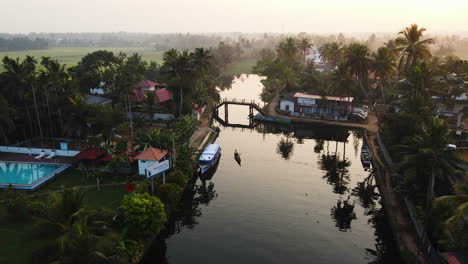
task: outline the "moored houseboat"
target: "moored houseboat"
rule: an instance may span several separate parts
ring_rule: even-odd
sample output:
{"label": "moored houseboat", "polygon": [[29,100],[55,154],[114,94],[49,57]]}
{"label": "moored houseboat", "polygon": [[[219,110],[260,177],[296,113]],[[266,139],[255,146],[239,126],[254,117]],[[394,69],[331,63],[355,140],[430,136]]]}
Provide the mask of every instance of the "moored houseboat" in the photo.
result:
{"label": "moored houseboat", "polygon": [[209,144],[204,150],[199,159],[200,174],[201,173],[202,174],[206,172],[216,164],[216,163],[219,159],[221,155],[221,148],[219,144]]}

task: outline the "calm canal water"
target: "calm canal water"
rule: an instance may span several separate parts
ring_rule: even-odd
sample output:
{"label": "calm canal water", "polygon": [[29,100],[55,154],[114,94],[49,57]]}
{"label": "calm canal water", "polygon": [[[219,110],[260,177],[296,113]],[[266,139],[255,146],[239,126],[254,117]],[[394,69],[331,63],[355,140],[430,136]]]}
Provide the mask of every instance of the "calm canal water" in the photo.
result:
{"label": "calm canal water", "polygon": [[[362,143],[360,131],[334,127],[303,127],[260,125],[252,129],[222,127],[217,142],[222,146],[222,156],[216,172],[210,181],[197,180],[193,191],[184,197],[184,211],[168,229],[167,233],[155,242],[142,263],[358,263],[399,263],[391,235],[379,202],[379,196],[372,173],[363,169],[359,156]],[[242,75],[233,81],[232,88],[221,92],[221,98],[234,98],[260,101],[259,97],[262,87],[259,75]],[[248,124],[248,107],[229,106],[229,123]],[[236,148],[241,153],[242,166],[238,165],[232,156]],[[223,109],[219,115],[224,118]]]}

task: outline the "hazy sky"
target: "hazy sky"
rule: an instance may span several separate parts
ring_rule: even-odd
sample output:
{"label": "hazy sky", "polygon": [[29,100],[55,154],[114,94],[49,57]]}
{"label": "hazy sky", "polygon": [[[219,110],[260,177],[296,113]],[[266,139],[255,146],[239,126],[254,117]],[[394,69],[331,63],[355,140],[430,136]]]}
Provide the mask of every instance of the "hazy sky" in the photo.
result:
{"label": "hazy sky", "polygon": [[15,33],[42,32],[114,32],[118,31],[139,32],[232,32],[236,31],[249,32],[298,32],[321,33],[354,32],[395,32],[412,23],[417,23],[436,33],[468,31],[468,0],[318,0],[139,0],[0,0],[0,32]]}

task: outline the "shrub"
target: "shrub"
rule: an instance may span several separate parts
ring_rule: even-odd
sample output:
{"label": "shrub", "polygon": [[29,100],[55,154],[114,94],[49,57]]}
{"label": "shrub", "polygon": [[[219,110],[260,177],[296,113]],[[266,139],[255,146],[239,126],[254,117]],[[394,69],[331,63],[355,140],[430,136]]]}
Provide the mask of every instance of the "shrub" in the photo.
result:
{"label": "shrub", "polygon": [[167,182],[176,184],[181,187],[184,188],[187,183],[188,179],[185,175],[181,170],[175,170],[171,172],[170,172],[167,177]]}
{"label": "shrub", "polygon": [[167,211],[169,212],[174,211],[177,207],[181,195],[182,189],[176,184],[171,183],[169,184],[160,184],[156,191],[156,196],[160,198],[160,199],[166,206]]}
{"label": "shrub", "polygon": [[129,194],[124,196],[122,207],[124,219],[124,225],[130,237],[141,238],[150,233],[158,234],[163,227],[167,219],[163,203],[161,202],[159,198],[151,196],[147,193],[141,194],[136,193],[134,194]]}

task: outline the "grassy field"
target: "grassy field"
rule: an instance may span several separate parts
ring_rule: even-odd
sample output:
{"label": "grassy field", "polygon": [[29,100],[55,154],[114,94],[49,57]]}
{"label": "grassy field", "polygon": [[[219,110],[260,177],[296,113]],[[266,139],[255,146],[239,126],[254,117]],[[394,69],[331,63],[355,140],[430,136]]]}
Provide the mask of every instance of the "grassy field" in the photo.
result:
{"label": "grassy field", "polygon": [[47,56],[56,59],[61,63],[71,66],[76,65],[78,61],[80,61],[82,57],[89,53],[99,50],[106,50],[116,52],[114,53],[123,52],[129,55],[135,53],[139,53],[145,61],[155,61],[161,64],[163,52],[159,52],[149,48],[139,48],[135,47],[127,48],[101,47],[78,47],[76,48],[52,48],[44,50],[13,51],[9,52],[0,52],[0,58],[3,58],[5,56],[16,58],[16,57],[23,58],[27,55],[34,56],[38,61],[43,56]]}
{"label": "grassy field", "polygon": [[233,63],[229,65],[224,69],[223,74],[228,75],[235,75],[243,73],[248,74],[252,73],[252,68],[256,63],[257,59],[246,59],[235,63]]}

